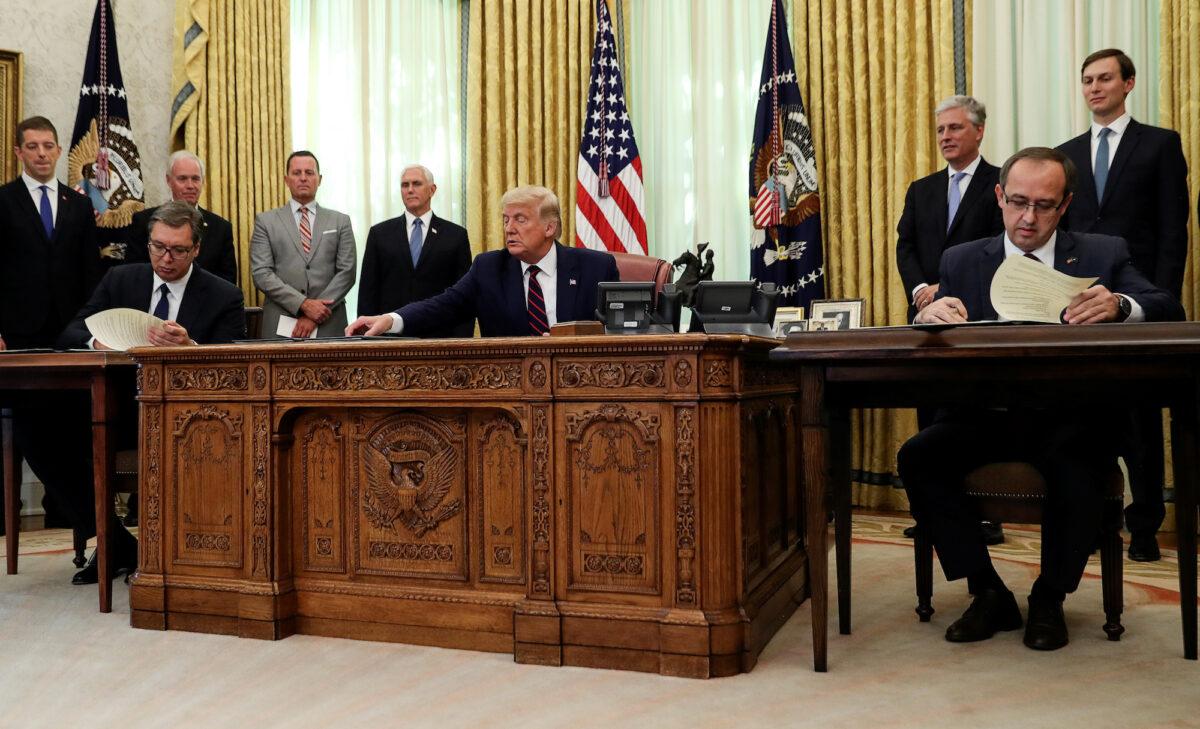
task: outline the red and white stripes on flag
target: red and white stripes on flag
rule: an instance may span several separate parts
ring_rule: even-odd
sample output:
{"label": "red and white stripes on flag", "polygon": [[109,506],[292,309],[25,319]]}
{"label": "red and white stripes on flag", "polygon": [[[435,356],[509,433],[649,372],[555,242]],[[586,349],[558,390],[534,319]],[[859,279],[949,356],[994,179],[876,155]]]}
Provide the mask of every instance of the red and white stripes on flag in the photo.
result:
{"label": "red and white stripes on flag", "polygon": [[647,255],[647,235],[644,213],[643,177],[640,158],[626,106],[622,79],[606,1],[597,0],[598,25],[591,66],[591,75],[584,129],[579,153],[576,198],[576,246]]}
{"label": "red and white stripes on flag", "polygon": [[761,229],[770,226],[778,226],[781,222],[781,209],[778,191],[771,186],[772,180],[769,176],[759,190],[755,202],[753,214],[754,226]]}

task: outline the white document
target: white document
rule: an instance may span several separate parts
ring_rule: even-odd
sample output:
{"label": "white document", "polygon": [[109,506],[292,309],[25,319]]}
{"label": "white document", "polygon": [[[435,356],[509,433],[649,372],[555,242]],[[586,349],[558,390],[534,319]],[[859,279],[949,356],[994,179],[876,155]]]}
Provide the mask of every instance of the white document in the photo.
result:
{"label": "white document", "polygon": [[85,324],[90,332],[97,341],[115,350],[125,351],[133,347],[150,345],[148,330],[154,325],[162,325],[164,321],[144,311],[128,308],[115,308],[96,313],[85,319]]}
{"label": "white document", "polygon": [[1011,321],[1027,321],[1057,323],[1061,322],[1061,314],[1074,297],[1091,286],[1098,279],[1073,277],[1055,270],[1052,266],[1017,255],[1009,255],[999,267],[992,281],[990,294],[993,307],[999,315]]}
{"label": "white document", "polygon": [[[291,338],[298,319],[284,315],[280,315],[276,332],[277,335],[282,337]],[[317,338],[318,329],[316,327],[307,338]]]}

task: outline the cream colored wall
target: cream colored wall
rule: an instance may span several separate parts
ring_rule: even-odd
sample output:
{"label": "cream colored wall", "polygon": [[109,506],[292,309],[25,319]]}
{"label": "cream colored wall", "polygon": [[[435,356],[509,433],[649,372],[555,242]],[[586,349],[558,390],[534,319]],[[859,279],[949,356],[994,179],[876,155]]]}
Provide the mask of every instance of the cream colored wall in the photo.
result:
{"label": "cream colored wall", "polygon": [[[66,154],[74,124],[89,36],[96,4],[93,0],[0,0],[0,49],[20,51],[24,56],[23,115],[44,115],[56,125],[64,151],[58,164],[58,179],[66,181]],[[173,34],[174,3],[170,0],[112,0],[121,66],[129,101],[132,126],[141,157],[148,205],[159,204],[168,196],[164,181],[164,165],[169,153],[168,129],[170,108],[171,46]],[[12,140],[0,140],[5,146],[11,146]]]}

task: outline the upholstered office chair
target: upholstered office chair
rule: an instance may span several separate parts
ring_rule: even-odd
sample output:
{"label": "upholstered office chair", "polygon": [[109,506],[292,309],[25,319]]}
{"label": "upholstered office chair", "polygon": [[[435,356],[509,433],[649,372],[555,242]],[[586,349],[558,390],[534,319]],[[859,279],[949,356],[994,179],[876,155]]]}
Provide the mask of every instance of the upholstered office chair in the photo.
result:
{"label": "upholstered office chair", "polygon": [[[1046,494],[1046,481],[1031,464],[1022,462],[1005,462],[986,465],[969,473],[965,480],[965,488],[976,504],[981,519],[1006,523],[1041,524]],[[1121,471],[1115,466],[1105,479],[1103,495],[1104,502],[1100,535],[1101,571],[1104,609],[1106,621],[1103,629],[1110,640],[1118,641],[1124,630],[1120,620],[1123,609],[1122,558],[1122,543],[1120,533],[1123,523],[1124,480]],[[915,610],[922,622],[928,622],[934,611],[931,605],[933,557],[932,543],[917,528],[914,540],[914,547],[918,604]]]}
{"label": "upholstered office chair", "polygon": [[655,285],[655,297],[661,290],[663,285],[672,281],[673,277],[673,269],[669,263],[663,259],[635,254],[615,252],[611,254],[615,258],[620,275],[621,281],[653,281]]}

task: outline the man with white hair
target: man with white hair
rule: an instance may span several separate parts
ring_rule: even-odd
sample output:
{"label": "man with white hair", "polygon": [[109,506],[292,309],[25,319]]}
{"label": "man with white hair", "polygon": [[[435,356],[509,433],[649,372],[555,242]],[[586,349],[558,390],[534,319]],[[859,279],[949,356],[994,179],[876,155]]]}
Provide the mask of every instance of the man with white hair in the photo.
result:
{"label": "man with white hair", "polygon": [[[402,172],[400,186],[406,213],[372,226],[369,232],[361,268],[357,309],[359,316],[377,315],[438,294],[459,280],[470,268],[472,255],[467,231],[463,227],[435,215],[431,209],[431,200],[437,189],[432,173],[422,165],[408,165]],[[475,324],[472,318],[455,324],[437,327],[424,336],[431,337],[471,337]]]}
{"label": "man with white hair", "polygon": [[[201,213],[200,234],[200,252],[194,264],[233,284],[238,285],[236,255],[233,240],[232,226],[229,221],[197,205],[205,179],[204,165],[196,155],[186,150],[178,150],[169,157],[166,182],[173,199],[187,202]],[[148,251],[149,223],[157,207],[136,213],[128,229],[126,263],[150,262]]]}
{"label": "man with white hair", "polygon": [[397,333],[409,336],[425,336],[436,328],[478,318],[481,336],[543,336],[558,322],[595,319],[598,282],[620,280],[615,258],[607,252],[562,246],[557,240],[562,231],[561,210],[557,196],[544,186],[524,186],[511,189],[501,199],[505,249],[485,252],[476,257],[466,274],[455,284],[436,296],[409,304],[396,311],[374,316],[361,316],[345,329],[345,335]]}

